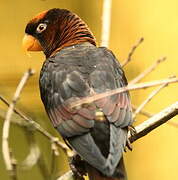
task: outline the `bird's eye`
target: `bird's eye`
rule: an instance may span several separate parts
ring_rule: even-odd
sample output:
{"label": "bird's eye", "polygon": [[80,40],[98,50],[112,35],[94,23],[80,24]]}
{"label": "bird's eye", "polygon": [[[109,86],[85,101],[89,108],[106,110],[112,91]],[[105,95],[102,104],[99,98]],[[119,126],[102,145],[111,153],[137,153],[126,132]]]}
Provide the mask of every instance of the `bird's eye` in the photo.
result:
{"label": "bird's eye", "polygon": [[40,24],[39,24],[36,30],[39,34],[40,33],[44,31],[47,27],[47,24],[43,23],[42,23]]}

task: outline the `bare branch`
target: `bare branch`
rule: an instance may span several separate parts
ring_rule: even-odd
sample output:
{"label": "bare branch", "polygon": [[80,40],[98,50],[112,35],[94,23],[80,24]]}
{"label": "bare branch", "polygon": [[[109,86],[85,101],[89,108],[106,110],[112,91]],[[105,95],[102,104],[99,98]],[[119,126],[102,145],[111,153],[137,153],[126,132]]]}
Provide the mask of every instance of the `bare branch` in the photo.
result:
{"label": "bare branch", "polygon": [[149,94],[149,95],[139,106],[135,111],[132,116],[133,116],[133,119],[135,119],[136,115],[140,113],[140,112],[144,107],[145,105],[151,101],[156,94],[157,94],[164,88],[169,84],[166,83],[164,84],[163,84],[159,87],[157,88]]}
{"label": "bare branch", "polygon": [[11,151],[10,151],[11,165],[12,163],[13,170],[8,172],[10,173],[9,174],[12,180],[17,180],[18,179],[17,176],[17,161],[13,155]]}
{"label": "bare branch", "polygon": [[142,36],[138,41],[132,48],[128,55],[127,59],[122,63],[121,62],[121,67],[125,67],[131,60],[132,56],[137,48],[144,40],[144,39]]}
{"label": "bare branch", "polygon": [[[144,110],[141,110],[139,113],[149,118],[153,116],[154,114],[151,113]],[[132,109],[135,111],[138,107],[137,107],[134,105],[132,105]]]}
{"label": "bare branch", "polygon": [[131,142],[133,142],[140,138],[144,136],[159,126],[166,122],[170,119],[177,115],[178,113],[178,102],[177,102],[166,108],[157,114],[145,121],[139,125],[135,127],[136,131],[136,134],[134,136],[128,135]]}
{"label": "bare branch", "polygon": [[13,97],[12,102],[9,106],[5,119],[3,127],[2,138],[2,151],[4,160],[6,167],[6,168],[9,172],[9,174],[12,179],[16,179],[14,172],[13,174],[14,168],[14,167],[12,163],[11,155],[10,154],[8,138],[9,138],[10,123],[12,112],[13,114],[13,110],[16,104],[22,90],[30,76],[34,74],[34,71],[30,69],[26,72],[25,72],[18,86],[17,87],[16,91]]}
{"label": "bare branch", "polygon": [[65,173],[65,174],[58,178],[56,179],[59,180],[75,180],[75,178],[73,172],[71,170]]}
{"label": "bare branch", "polygon": [[128,84],[128,86],[112,90],[102,93],[92,95],[81,99],[77,100],[76,101],[69,104],[69,108],[74,108],[78,106],[82,106],[80,105],[85,104],[91,103],[97,100],[120,93],[125,92],[130,90],[131,92],[131,90],[144,89],[150,87],[156,86],[167,83],[170,84],[170,83],[174,83],[178,82],[178,78],[171,78],[173,79],[168,79],[153,81],[144,83],[134,84],[132,85]]}
{"label": "bare branch", "polygon": [[56,159],[58,155],[59,157],[59,153],[57,145],[54,143],[51,144],[52,154],[51,161],[50,176],[53,177],[54,177],[55,168],[56,162],[57,159]]}
{"label": "bare branch", "polygon": [[110,26],[111,16],[111,12],[112,0],[104,0],[103,5],[103,9],[102,22],[102,26],[101,41],[101,46],[103,46],[108,47],[109,43],[110,31]]}
{"label": "bare branch", "polygon": [[[73,153],[68,147],[65,143],[63,143],[60,141],[59,140],[57,137],[55,137],[47,131],[39,124],[33,120],[29,118],[24,114],[16,108],[12,109],[14,110],[14,112],[27,122],[34,128],[39,132],[46,137],[53,143],[55,143],[58,147],[62,148],[67,155],[68,157],[69,155],[69,157],[73,155]],[[10,106],[9,102],[3,97],[0,94],[0,99],[8,106]]]}
{"label": "bare branch", "polygon": [[158,65],[166,60],[166,57],[161,58],[159,59],[150,66],[144,71],[135,78],[128,83],[130,84],[134,84],[138,82],[142,79],[147,75],[153,71]]}
{"label": "bare branch", "polygon": [[[145,110],[142,110],[138,113],[141,114],[149,118],[155,115]],[[170,121],[167,121],[166,124],[173,126],[177,128],[178,128],[178,123]],[[134,105],[132,105],[132,109],[135,110],[138,108]]]}
{"label": "bare branch", "polygon": [[[43,153],[41,153],[40,149],[37,143],[35,138],[34,133],[36,129],[27,121],[24,121],[19,115],[15,114],[14,113],[11,119],[11,123],[14,123],[19,126],[23,128],[24,131],[27,138],[29,144],[29,148],[30,150],[28,154],[25,159],[20,164],[19,162],[18,166],[20,169],[21,170],[27,170],[31,169],[34,165],[37,165],[38,166],[41,173],[44,179],[50,179],[51,177],[46,163],[45,160]],[[5,115],[6,114],[2,111],[0,111],[0,117],[3,119]],[[56,147],[57,149],[57,145],[55,143]]]}
{"label": "bare branch", "polygon": [[[23,120],[25,119],[23,119],[16,114],[13,114],[11,118],[11,123],[12,123],[19,126],[23,128],[27,128],[27,130],[31,128],[31,125],[27,122]],[[5,110],[0,109],[0,119],[2,120],[6,119],[5,118],[6,113]]]}

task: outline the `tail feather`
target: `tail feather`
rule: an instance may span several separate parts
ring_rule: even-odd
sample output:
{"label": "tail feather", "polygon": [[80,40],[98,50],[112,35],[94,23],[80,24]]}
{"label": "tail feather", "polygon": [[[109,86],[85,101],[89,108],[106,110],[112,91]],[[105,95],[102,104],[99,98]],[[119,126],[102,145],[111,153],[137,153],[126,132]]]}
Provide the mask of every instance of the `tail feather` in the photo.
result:
{"label": "tail feather", "polygon": [[114,175],[112,177],[108,177],[102,174],[96,169],[92,167],[92,166],[88,164],[86,165],[86,169],[88,174],[89,180],[127,180],[127,175],[123,159],[123,157],[122,157],[117,167],[116,168]]}

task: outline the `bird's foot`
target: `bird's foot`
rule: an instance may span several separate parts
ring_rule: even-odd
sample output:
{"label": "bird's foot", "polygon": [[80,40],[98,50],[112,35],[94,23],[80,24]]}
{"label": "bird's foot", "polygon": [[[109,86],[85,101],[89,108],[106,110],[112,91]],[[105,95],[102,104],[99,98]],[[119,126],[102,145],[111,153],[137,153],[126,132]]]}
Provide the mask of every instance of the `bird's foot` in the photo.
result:
{"label": "bird's foot", "polygon": [[[134,126],[130,125],[129,127],[128,125],[128,131],[130,131],[131,136],[134,136],[136,134],[136,130]],[[132,151],[133,148],[129,138],[127,138],[126,145],[127,148]],[[123,150],[126,151],[126,148]]]}
{"label": "bird's foot", "polygon": [[131,136],[133,136],[137,133],[135,127],[131,125],[129,126],[128,127],[128,131],[130,131]]}
{"label": "bird's foot", "polygon": [[[127,138],[126,145],[127,149],[128,148],[131,152],[133,148],[131,143],[129,139],[130,138]],[[126,148],[124,150],[126,153]]]}
{"label": "bird's foot", "polygon": [[85,162],[81,159],[79,155],[76,155],[72,157],[69,164],[72,171],[75,177],[75,179],[80,180],[84,180],[84,177],[82,176],[86,175],[85,164]]}

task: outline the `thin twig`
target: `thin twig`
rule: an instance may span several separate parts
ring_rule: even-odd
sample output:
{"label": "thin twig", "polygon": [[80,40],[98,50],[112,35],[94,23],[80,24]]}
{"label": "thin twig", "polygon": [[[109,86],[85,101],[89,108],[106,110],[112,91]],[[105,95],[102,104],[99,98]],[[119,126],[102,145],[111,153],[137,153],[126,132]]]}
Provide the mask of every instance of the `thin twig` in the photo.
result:
{"label": "thin twig", "polygon": [[13,180],[17,180],[17,161],[13,155],[11,151],[10,151],[11,165],[12,163],[13,170],[8,172],[11,173],[10,176]]}
{"label": "thin twig", "polygon": [[[14,110],[14,112],[27,122],[34,128],[43,135],[48,138],[51,142],[55,143],[58,147],[62,148],[67,155],[68,157],[69,155],[69,157],[73,155],[73,153],[68,147],[65,143],[63,143],[60,141],[59,140],[57,137],[55,137],[47,131],[39,124],[33,120],[29,118],[24,114],[16,108],[12,109]],[[0,99],[8,106],[10,106],[9,102],[3,97],[0,94]]]}
{"label": "thin twig", "polygon": [[[138,113],[141,114],[149,118],[153,117],[155,115],[145,110],[142,110]],[[167,121],[166,124],[173,126],[177,128],[178,128],[178,123],[170,121]],[[132,105],[132,109],[135,111],[138,107],[137,107],[134,105]]]}
{"label": "thin twig", "polygon": [[51,147],[52,153],[51,161],[50,176],[53,177],[54,177],[55,170],[56,164],[57,156],[59,156],[59,153],[57,145],[55,143],[51,143]]}
{"label": "thin twig", "polygon": [[73,172],[71,170],[65,173],[65,174],[58,178],[56,179],[59,180],[75,180],[75,178]]}
{"label": "thin twig", "polygon": [[157,94],[164,88],[169,84],[166,83],[164,84],[163,84],[159,87],[157,88],[149,94],[149,95],[138,107],[135,111],[132,116],[133,118],[134,120],[136,116],[136,115],[140,113],[140,112],[144,107],[144,106],[150,102],[156,94]]}
{"label": "thin twig", "polygon": [[174,83],[178,82],[178,78],[174,78],[170,79],[166,79],[154,81],[142,83],[130,85],[129,83],[128,86],[112,90],[102,93],[92,95],[81,99],[77,100],[76,101],[69,104],[69,108],[73,108],[79,106],[83,105],[81,104],[86,104],[91,103],[97,100],[120,93],[133,90],[144,89],[151,87],[156,86],[167,83],[170,84],[170,83]]}
{"label": "thin twig", "polygon": [[[153,116],[154,114],[151,113],[145,110],[141,110],[139,113],[149,118]],[[132,109],[135,111],[138,107],[134,105],[132,105]]]}
{"label": "thin twig", "polygon": [[131,142],[133,142],[140,138],[144,136],[156,128],[164,123],[165,123],[170,119],[177,115],[178,115],[178,102],[177,102],[166,108],[157,114],[145,121],[139,125],[135,127],[136,133],[135,135],[131,136],[129,132],[129,135],[128,135]]}
{"label": "thin twig", "polygon": [[[31,125],[27,122],[23,120],[25,119],[23,119],[16,114],[13,114],[11,119],[11,123],[12,123],[19,126],[23,128],[31,129]],[[5,118],[6,113],[5,110],[0,109],[0,119],[2,120],[6,119]]]}
{"label": "thin twig", "polygon": [[130,84],[134,84],[138,82],[142,79],[147,75],[153,71],[158,65],[166,60],[166,57],[163,57],[157,60],[155,61],[157,62],[155,62],[144,71],[132,80],[128,83]]}
{"label": "thin twig", "polygon": [[122,63],[121,62],[121,67],[123,67],[127,65],[131,60],[132,56],[137,48],[144,40],[144,39],[142,36],[138,41],[132,48],[128,55],[127,59]]}
{"label": "thin twig", "polygon": [[18,86],[17,87],[16,91],[13,97],[12,102],[9,106],[5,119],[3,127],[2,138],[2,151],[4,160],[6,167],[6,168],[9,172],[9,174],[12,179],[16,179],[16,177],[14,177],[14,173],[12,173],[14,170],[12,163],[12,161],[10,155],[9,144],[8,137],[9,139],[10,122],[13,111],[14,108],[16,104],[22,90],[30,76],[34,74],[34,71],[30,69],[26,72],[25,72]]}
{"label": "thin twig", "polygon": [[[13,114],[11,121],[11,123],[14,123],[19,126],[23,128],[28,141],[30,150],[24,161],[20,163],[19,162],[18,167],[23,170],[28,170],[32,168],[33,166],[37,164],[39,168],[41,173],[45,180],[48,177],[53,178],[52,173],[50,174],[45,161],[44,157],[42,157],[43,155],[44,154],[40,152],[40,150],[39,146],[38,146],[34,136],[34,133],[36,129],[28,122],[23,119],[16,114]],[[53,150],[54,146],[55,146],[55,153],[58,153],[59,154],[58,150],[58,146],[56,144],[52,142],[51,145],[55,145],[52,147]],[[5,113],[6,112],[0,111],[0,118],[4,119]],[[54,172],[55,167],[54,165],[51,169],[51,172]],[[55,157],[57,156],[55,155],[54,155]],[[53,159],[53,157],[51,158]],[[53,160],[52,161],[53,164]],[[54,153],[54,150],[53,151]],[[15,167],[15,164],[14,165]]]}
{"label": "thin twig", "polygon": [[111,14],[112,0],[104,0],[103,5],[102,23],[102,27],[101,40],[101,46],[108,47],[109,44],[110,30]]}

